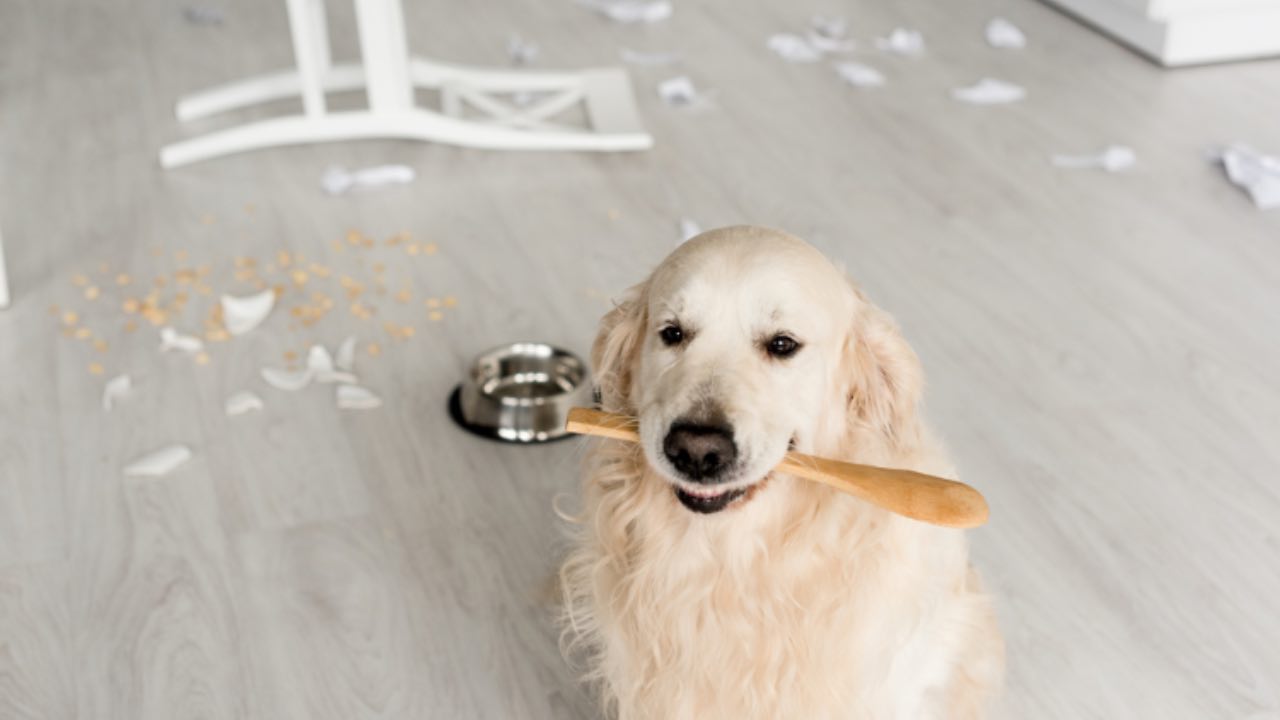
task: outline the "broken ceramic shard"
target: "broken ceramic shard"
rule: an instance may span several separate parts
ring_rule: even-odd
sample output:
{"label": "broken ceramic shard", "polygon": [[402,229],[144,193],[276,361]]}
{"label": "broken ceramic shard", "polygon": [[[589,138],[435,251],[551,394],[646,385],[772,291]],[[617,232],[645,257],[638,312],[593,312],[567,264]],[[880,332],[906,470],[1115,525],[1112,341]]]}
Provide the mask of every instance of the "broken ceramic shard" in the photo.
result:
{"label": "broken ceramic shard", "polygon": [[874,68],[860,63],[850,61],[835,64],[835,69],[838,75],[846,82],[855,87],[876,87],[883,86],[886,82],[882,73]]}
{"label": "broken ceramic shard", "polygon": [[1064,155],[1053,155],[1050,160],[1054,166],[1065,168],[1097,168],[1112,172],[1117,172],[1130,168],[1136,164],[1136,154],[1132,148],[1126,146],[1112,145],[1105,148],[1100,153],[1093,155],[1074,156]]}
{"label": "broken ceramic shard", "polygon": [[180,334],[172,326],[167,326],[161,329],[161,351],[167,351],[176,350],[193,354],[201,352],[204,348],[203,341],[196,337]]}
{"label": "broken ceramic shard", "polygon": [[126,476],[137,477],[160,477],[169,473],[189,460],[192,456],[190,449],[183,445],[170,445],[141,457],[125,467],[123,471]]}
{"label": "broken ceramic shard", "polygon": [[767,41],[767,47],[780,57],[790,62],[803,63],[809,63],[816,62],[821,59],[822,52],[813,46],[804,38],[794,34],[782,33],[770,36]]}
{"label": "broken ceramic shard", "polygon": [[968,103],[982,105],[1005,104],[1016,102],[1024,98],[1026,93],[1022,87],[1008,82],[990,78],[983,78],[973,85],[968,87],[953,89],[952,96],[957,100]]}
{"label": "broken ceramic shard", "polygon": [[689,218],[680,218],[680,225],[681,242],[684,242],[702,233],[700,225],[695,221]]}
{"label": "broken ceramic shard", "polygon": [[918,31],[905,28],[895,28],[888,37],[875,39],[876,45],[879,50],[907,56],[917,56],[923,54],[925,46],[922,34]]}
{"label": "broken ceramic shard", "polygon": [[335,403],[341,409],[373,409],[381,406],[383,401],[366,388],[356,385],[344,384],[338,386],[335,392]]}
{"label": "broken ceramic shard", "polygon": [[307,362],[307,368],[316,382],[323,383],[332,383],[336,382],[349,383],[357,382],[355,376],[349,373],[336,370],[331,356],[326,348],[321,345],[314,345],[309,350]]}
{"label": "broken ceramic shard", "polygon": [[221,305],[223,312],[223,318],[226,329],[233,336],[243,335],[260,325],[270,313],[273,308],[275,300],[275,291],[268,289],[254,295],[242,297],[237,297],[226,295],[221,295]]}
{"label": "broken ceramic shard", "polygon": [[1263,154],[1249,146],[1237,143],[1229,145],[1213,153],[1214,158],[1223,165],[1229,180],[1246,191],[1258,209],[1271,209],[1280,206],[1280,158]]}
{"label": "broken ceramic shard", "polygon": [[335,358],[334,363],[337,369],[349,373],[354,373],[354,363],[356,344],[357,340],[355,336],[348,336],[339,346]]}
{"label": "broken ceramic shard", "polygon": [[988,24],[985,31],[987,42],[993,47],[1000,49],[1023,49],[1026,45],[1026,38],[1023,32],[1011,22],[1001,17],[995,17]]}
{"label": "broken ceramic shard", "polygon": [[404,184],[412,182],[417,174],[410,166],[398,164],[388,164],[351,171],[339,166],[330,167],[322,176],[321,183],[325,191],[331,195],[340,195],[354,189],[370,189],[393,184]]}
{"label": "broken ceramic shard", "polygon": [[673,11],[673,4],[668,0],[580,0],[581,4],[616,22],[625,24],[642,23],[655,23],[670,17]]}
{"label": "broken ceramic shard", "polygon": [[131,388],[131,380],[130,376],[126,374],[122,374],[108,381],[104,386],[102,398],[102,403],[104,411],[111,411],[115,403],[126,395]]}
{"label": "broken ceramic shard", "polygon": [[264,403],[258,395],[248,391],[242,391],[234,394],[228,397],[224,404],[224,408],[226,416],[238,416],[253,411],[258,411],[264,409]]}
{"label": "broken ceramic shard", "polygon": [[312,370],[302,370],[296,371],[271,368],[263,368],[260,373],[266,382],[277,389],[292,392],[300,390],[309,385],[313,378]]}
{"label": "broken ceramic shard", "polygon": [[618,52],[623,61],[636,65],[649,66],[659,66],[672,64],[680,60],[680,54],[668,52],[648,52],[638,51],[624,47]]}

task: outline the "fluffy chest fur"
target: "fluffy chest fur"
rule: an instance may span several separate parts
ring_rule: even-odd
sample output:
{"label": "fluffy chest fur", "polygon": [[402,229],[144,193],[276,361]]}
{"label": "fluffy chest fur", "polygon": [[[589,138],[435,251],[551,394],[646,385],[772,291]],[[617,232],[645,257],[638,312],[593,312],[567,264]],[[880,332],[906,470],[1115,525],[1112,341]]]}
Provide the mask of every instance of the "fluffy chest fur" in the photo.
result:
{"label": "fluffy chest fur", "polygon": [[921,718],[954,716],[945,709],[957,680],[957,662],[974,644],[990,614],[986,601],[971,585],[962,535],[898,518],[817,486],[785,487],[798,481],[779,476],[746,505],[716,517],[697,516],[678,506],[663,483],[646,477],[643,462],[632,449],[602,448],[587,496],[587,523],[562,574],[566,598],[566,639],[584,658],[605,702],[619,718]]}

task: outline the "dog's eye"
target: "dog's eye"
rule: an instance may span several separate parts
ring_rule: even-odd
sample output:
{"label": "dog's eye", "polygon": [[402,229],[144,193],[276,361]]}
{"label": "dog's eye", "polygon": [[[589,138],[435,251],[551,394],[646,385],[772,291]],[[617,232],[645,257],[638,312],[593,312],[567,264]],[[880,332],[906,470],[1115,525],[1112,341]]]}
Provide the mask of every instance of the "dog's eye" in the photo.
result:
{"label": "dog's eye", "polygon": [[674,346],[680,344],[684,339],[684,332],[679,326],[673,325],[667,325],[660,330],[659,335],[663,343],[668,346]]}
{"label": "dog's eye", "polygon": [[799,342],[788,336],[779,334],[769,340],[766,346],[767,353],[776,358],[788,358],[795,354],[801,346]]}

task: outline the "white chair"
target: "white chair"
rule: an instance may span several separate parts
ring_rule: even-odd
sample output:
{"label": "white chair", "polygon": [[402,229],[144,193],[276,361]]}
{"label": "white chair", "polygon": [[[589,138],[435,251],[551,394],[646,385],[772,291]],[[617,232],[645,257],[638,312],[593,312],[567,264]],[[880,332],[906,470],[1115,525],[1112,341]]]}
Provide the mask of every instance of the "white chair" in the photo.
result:
{"label": "white chair", "polygon": [[[180,99],[175,110],[179,120],[186,121],[276,100],[301,96],[304,113],[254,122],[172,144],[161,150],[161,166],[171,168],[231,153],[281,145],[354,139],[401,138],[499,150],[570,150],[615,151],[642,150],[652,146],[652,139],[642,128],[624,69],[599,69],[574,72],[535,72],[468,68],[408,56],[401,0],[354,0],[363,64],[332,64],[324,0],[286,0],[297,69],[251,78]],[[368,93],[368,109],[330,113],[326,106],[326,93],[363,89]],[[415,88],[438,90],[441,105],[437,111],[414,105]],[[561,122],[557,117],[581,105],[588,120],[585,126]],[[517,97],[531,98],[521,105]]]}
{"label": "white chair", "polygon": [[4,309],[8,307],[10,303],[10,299],[5,261],[3,239],[3,234],[0,230],[0,309]]}

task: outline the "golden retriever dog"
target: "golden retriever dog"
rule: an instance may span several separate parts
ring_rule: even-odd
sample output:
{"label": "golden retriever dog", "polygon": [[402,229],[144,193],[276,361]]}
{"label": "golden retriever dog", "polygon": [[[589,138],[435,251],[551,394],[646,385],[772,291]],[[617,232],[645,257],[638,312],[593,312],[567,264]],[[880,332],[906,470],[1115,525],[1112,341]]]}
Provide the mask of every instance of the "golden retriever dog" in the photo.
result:
{"label": "golden retriever dog", "polygon": [[771,472],[789,448],[826,457],[955,477],[953,468],[921,420],[922,369],[894,323],[813,246],[778,230],[731,226],[704,233],[681,246],[604,318],[592,351],[602,409],[638,417],[640,444],[597,440],[587,467],[581,523],[561,573],[565,650],[582,662],[609,715],[624,720],[813,720],[839,718],[919,720],[980,717],[1003,672],[1003,648],[989,600],[970,566],[963,532],[908,520],[819,484]]}

